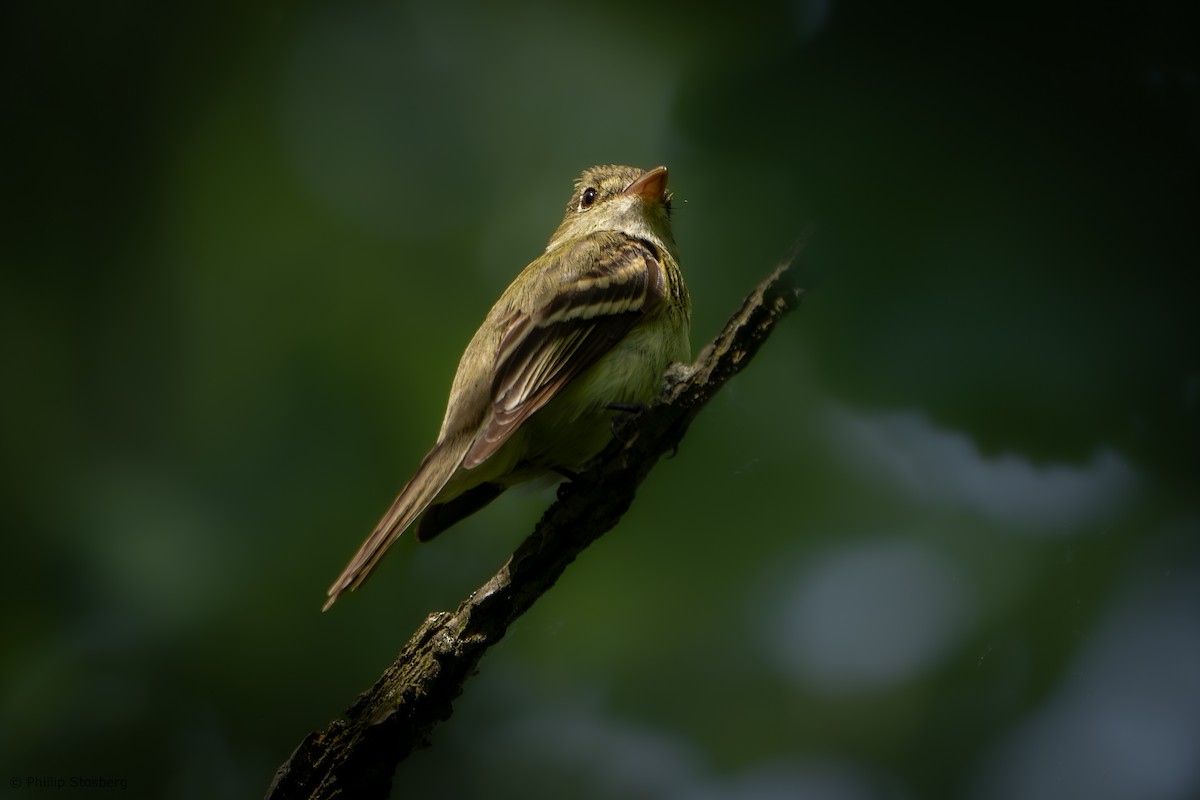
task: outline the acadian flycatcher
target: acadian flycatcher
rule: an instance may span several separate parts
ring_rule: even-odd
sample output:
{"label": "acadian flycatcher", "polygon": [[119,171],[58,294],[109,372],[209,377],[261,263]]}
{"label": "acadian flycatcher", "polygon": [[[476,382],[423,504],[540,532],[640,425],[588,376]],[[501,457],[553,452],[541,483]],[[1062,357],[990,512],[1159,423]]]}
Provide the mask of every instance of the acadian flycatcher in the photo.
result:
{"label": "acadian flycatcher", "polygon": [[343,592],[360,586],[392,543],[418,518],[417,539],[424,542],[489,503],[508,487],[550,472],[571,473],[599,453],[611,438],[611,409],[648,404],[658,398],[665,370],[672,362],[689,360],[690,305],[670,227],[671,197],[667,190],[667,169],[661,166],[648,171],[622,166],[600,166],[586,170],[578,180],[562,220],[543,253],[519,274],[488,314],[461,357],[437,443],[328,592],[327,609]]}

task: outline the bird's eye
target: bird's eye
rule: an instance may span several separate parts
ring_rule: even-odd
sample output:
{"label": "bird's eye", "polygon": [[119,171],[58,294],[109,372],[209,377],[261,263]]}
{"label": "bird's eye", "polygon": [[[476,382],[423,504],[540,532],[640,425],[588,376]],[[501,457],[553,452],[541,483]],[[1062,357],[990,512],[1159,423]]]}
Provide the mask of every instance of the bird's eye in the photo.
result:
{"label": "bird's eye", "polygon": [[589,187],[584,190],[581,196],[579,207],[580,210],[585,210],[591,207],[595,202],[597,195],[597,190],[593,187]]}

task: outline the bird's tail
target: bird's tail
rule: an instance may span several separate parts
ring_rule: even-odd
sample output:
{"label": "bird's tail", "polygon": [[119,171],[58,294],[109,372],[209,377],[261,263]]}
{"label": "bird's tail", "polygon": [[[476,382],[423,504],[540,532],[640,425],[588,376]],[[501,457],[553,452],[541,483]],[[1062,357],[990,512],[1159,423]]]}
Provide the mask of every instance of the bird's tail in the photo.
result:
{"label": "bird's tail", "polygon": [[461,463],[466,447],[447,442],[440,442],[425,458],[414,476],[397,497],[389,509],[328,591],[328,598],[322,610],[327,610],[343,591],[356,589],[363,583],[382,556],[394,542],[430,504],[446,484]]}

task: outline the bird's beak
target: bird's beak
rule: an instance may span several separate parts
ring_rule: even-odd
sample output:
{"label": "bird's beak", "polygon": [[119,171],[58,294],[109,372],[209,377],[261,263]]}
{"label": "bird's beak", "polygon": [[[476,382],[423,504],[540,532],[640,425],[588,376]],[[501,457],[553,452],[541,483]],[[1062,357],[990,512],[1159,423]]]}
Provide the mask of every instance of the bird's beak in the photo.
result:
{"label": "bird's beak", "polygon": [[622,195],[637,195],[646,200],[661,202],[666,195],[668,171],[665,166],[659,166],[644,173],[623,190]]}

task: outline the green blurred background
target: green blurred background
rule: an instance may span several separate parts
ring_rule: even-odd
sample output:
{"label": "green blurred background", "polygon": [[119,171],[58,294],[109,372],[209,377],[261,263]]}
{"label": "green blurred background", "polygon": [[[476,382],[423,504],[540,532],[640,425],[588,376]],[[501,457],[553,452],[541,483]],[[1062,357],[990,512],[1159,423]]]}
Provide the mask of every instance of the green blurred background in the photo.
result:
{"label": "green blurred background", "polygon": [[554,496],[550,488],[515,492],[429,546],[402,539],[369,585],[320,615],[323,593],[433,441],[457,357],[495,296],[545,244],[579,171],[595,163],[669,164],[698,348],[809,226],[814,232],[800,262],[812,289],[803,307],[697,421],[676,458],[659,465],[621,526],[595,545],[484,660],[446,725],[396,773],[394,796],[712,800],[919,798],[1194,798],[1200,794],[1200,328],[1194,271],[1200,262],[1200,81],[1195,4],[1093,3],[953,7],[826,0],[737,4],[720,12],[692,4],[438,4],[355,1],[333,4],[7,3],[3,16],[1,307],[4,627],[0,664],[0,780],[11,797],[68,796],[45,780],[124,779],[87,797],[256,797],[305,733],[326,725],[375,679],[428,611],[451,608],[498,567]]}

